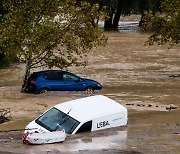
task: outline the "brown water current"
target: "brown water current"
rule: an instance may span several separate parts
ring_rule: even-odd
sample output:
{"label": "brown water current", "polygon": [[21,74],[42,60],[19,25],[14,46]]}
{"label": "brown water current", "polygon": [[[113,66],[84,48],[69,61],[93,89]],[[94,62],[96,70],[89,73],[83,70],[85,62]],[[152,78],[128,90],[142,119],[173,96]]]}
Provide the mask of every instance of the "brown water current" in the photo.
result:
{"label": "brown water current", "polygon": [[[175,154],[180,152],[180,76],[180,47],[178,46],[168,49],[168,46],[144,46],[144,42],[148,39],[148,34],[132,33],[105,32],[109,39],[106,47],[100,47],[96,48],[89,54],[88,59],[89,62],[87,67],[72,67],[68,70],[80,76],[90,78],[98,81],[103,84],[103,89],[95,94],[103,94],[115,100],[128,108],[128,125],[124,128],[115,128],[104,131],[74,135],[68,136],[64,143],[37,146],[23,145],[20,139],[22,131],[0,132],[0,153],[62,153],[133,153],[171,153]],[[24,65],[19,65],[9,69],[0,70],[0,107],[9,107],[12,111],[13,120],[10,122],[0,125],[0,130],[23,129],[27,123],[50,107],[61,102],[87,96],[87,94],[80,92],[49,92],[40,95],[24,94],[20,93],[20,88],[24,70]],[[171,110],[167,109],[170,104],[178,107]]]}

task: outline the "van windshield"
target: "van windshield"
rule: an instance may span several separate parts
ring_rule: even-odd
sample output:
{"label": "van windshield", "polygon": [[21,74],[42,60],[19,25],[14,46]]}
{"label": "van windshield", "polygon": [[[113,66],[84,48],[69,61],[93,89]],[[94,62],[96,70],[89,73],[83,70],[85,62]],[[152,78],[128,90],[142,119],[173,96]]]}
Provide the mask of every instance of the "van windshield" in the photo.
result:
{"label": "van windshield", "polygon": [[34,121],[38,124],[51,132],[53,131],[60,130],[64,129],[66,133],[67,134],[71,134],[79,124],[80,122],[73,118],[67,114],[59,110],[54,107],[53,107],[37,119]]}

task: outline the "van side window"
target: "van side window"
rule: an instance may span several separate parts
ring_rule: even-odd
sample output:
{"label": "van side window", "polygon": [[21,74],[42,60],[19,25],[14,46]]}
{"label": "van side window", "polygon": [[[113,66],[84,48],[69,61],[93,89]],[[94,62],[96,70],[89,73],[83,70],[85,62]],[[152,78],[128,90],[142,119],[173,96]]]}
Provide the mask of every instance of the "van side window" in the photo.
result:
{"label": "van side window", "polygon": [[91,131],[92,127],[92,121],[87,121],[89,122],[84,123],[79,129],[76,133],[76,134],[79,133],[84,132]]}

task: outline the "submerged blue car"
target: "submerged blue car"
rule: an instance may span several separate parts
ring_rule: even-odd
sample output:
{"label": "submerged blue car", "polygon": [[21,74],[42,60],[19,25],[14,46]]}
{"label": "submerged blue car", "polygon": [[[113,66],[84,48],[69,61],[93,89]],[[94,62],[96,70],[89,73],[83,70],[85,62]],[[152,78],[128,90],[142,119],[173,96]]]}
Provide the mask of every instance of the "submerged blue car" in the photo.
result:
{"label": "submerged blue car", "polygon": [[28,81],[26,87],[26,92],[35,93],[42,93],[48,91],[84,91],[93,92],[94,90],[98,90],[102,89],[102,87],[100,83],[96,81],[88,79],[82,78],[73,74],[69,72],[57,70],[49,70],[45,71],[35,72],[28,78]]}

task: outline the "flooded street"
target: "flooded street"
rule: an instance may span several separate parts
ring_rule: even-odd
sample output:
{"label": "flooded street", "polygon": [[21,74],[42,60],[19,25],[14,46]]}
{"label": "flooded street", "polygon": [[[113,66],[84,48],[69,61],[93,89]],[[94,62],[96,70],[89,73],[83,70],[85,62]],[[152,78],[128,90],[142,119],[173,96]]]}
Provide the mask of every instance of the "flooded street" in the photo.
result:
{"label": "flooded street", "polygon": [[[103,90],[94,93],[107,96],[122,104],[128,108],[128,125],[124,128],[116,128],[98,132],[80,134],[68,136],[64,143],[35,146],[25,145],[20,141],[22,131],[0,132],[0,153],[53,153],[98,153],[102,154],[107,153],[170,153],[174,154],[179,153],[180,149],[180,77],[180,46],[168,50],[168,46],[144,46],[144,43],[147,39],[149,35],[132,32],[105,32],[109,39],[106,47],[99,47],[93,50],[88,56],[89,62],[87,67],[72,67],[68,70],[80,76],[90,78],[99,81],[103,86]],[[19,129],[24,129],[25,125],[50,107],[61,102],[83,97],[89,95],[82,92],[48,92],[43,94],[37,95],[20,93],[21,83],[24,70],[22,65],[9,69],[2,69],[0,75],[0,106],[3,108],[10,108],[13,118],[11,122],[5,123],[0,125],[0,131]],[[174,104],[178,109],[169,111],[168,106]]]}

